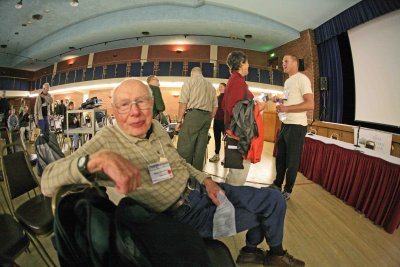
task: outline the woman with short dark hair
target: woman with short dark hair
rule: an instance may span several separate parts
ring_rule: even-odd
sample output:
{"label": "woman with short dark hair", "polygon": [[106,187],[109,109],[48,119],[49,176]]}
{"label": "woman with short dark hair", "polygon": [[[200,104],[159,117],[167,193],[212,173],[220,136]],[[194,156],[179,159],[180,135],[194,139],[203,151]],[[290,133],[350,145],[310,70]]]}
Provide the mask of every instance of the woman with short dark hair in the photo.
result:
{"label": "woman with short dark hair", "polygon": [[[227,60],[227,64],[230,69],[231,75],[227,83],[225,90],[223,102],[224,117],[225,125],[226,129],[230,129],[229,128],[230,123],[233,116],[233,109],[237,102],[246,99],[253,99],[254,95],[249,91],[248,86],[245,81],[245,77],[248,73],[249,65],[248,60],[246,54],[240,51],[233,51],[228,55]],[[244,169],[235,169],[229,168],[229,170],[225,182],[229,184],[239,186],[244,184],[247,178],[250,166],[250,160],[243,160]],[[259,103],[259,110],[261,111],[264,107],[264,103]]]}

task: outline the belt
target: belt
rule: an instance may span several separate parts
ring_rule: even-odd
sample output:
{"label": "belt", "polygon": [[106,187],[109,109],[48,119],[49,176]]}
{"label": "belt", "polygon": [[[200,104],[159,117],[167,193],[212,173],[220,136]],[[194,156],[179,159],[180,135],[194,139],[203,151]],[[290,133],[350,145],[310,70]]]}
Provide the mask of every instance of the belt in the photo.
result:
{"label": "belt", "polygon": [[181,194],[177,201],[168,208],[165,212],[168,213],[172,212],[176,210],[184,204],[188,196],[193,192],[195,188],[196,182],[195,178],[190,177],[187,182],[187,184],[184,190]]}
{"label": "belt", "polygon": [[210,111],[200,109],[194,108],[193,108],[186,109],[186,112],[193,111],[194,110],[204,112],[210,113]]}

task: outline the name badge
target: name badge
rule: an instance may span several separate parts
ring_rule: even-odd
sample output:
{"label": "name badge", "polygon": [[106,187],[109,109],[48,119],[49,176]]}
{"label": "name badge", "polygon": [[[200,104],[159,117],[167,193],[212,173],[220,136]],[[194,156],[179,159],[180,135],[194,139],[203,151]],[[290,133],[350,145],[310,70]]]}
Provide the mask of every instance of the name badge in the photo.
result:
{"label": "name badge", "polygon": [[159,182],[173,178],[173,175],[172,170],[168,161],[161,161],[159,162],[153,163],[148,165],[148,168],[150,176],[152,180],[153,184],[155,184]]}

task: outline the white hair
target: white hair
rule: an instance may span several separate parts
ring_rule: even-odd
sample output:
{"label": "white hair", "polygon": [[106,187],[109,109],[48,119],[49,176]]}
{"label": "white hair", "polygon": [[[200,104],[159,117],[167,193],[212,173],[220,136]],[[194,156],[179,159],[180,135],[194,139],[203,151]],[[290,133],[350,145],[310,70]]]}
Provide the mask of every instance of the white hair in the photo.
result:
{"label": "white hair", "polygon": [[151,89],[148,85],[137,79],[133,78],[128,78],[126,79],[125,79],[118,84],[118,85],[113,88],[111,93],[112,103],[114,104],[115,95],[116,91],[121,85],[123,83],[130,80],[133,80],[141,82],[147,89],[150,97],[153,97],[153,94]]}

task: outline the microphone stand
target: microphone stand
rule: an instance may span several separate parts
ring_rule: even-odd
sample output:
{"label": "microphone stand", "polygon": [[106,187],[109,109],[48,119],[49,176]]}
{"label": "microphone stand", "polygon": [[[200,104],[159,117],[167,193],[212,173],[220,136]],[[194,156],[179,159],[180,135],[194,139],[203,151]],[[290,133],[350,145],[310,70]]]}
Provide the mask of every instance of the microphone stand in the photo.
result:
{"label": "microphone stand", "polygon": [[355,145],[353,146],[357,147],[360,147],[359,143],[359,139],[360,125],[358,126],[357,137],[357,141]]}

